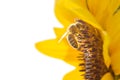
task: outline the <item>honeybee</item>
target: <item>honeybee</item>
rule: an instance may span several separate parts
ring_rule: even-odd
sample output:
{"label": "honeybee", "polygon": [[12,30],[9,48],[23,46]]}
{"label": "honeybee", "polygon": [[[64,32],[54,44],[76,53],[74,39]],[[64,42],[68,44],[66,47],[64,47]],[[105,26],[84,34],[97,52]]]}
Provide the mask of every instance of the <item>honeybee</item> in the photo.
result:
{"label": "honeybee", "polygon": [[87,23],[81,20],[76,20],[76,22],[70,25],[67,30],[65,34],[63,35],[59,41],[60,42],[66,35],[67,39],[67,40],[70,46],[75,49],[83,53],[82,57],[83,58],[79,57],[79,60],[83,60],[85,62],[83,63],[79,63],[79,66],[83,66],[84,68],[85,69],[79,71],[83,71],[85,72],[84,77],[87,80],[100,80],[103,75],[107,72],[108,72],[108,70],[104,62],[103,53],[102,55],[103,51],[103,41],[100,33],[98,29]]}

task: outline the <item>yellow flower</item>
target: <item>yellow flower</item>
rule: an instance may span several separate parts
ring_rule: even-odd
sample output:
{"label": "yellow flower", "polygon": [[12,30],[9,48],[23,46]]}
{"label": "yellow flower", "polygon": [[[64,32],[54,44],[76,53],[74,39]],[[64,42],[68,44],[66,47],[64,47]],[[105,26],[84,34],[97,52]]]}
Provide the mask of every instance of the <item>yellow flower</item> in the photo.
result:
{"label": "yellow flower", "polygon": [[[101,34],[103,41],[103,53],[104,61],[108,69],[109,68],[111,64],[112,68],[112,69],[115,74],[116,75],[120,75],[120,53],[119,47],[120,47],[120,7],[120,0],[100,0],[102,1],[96,0],[55,0],[55,14],[57,18],[61,23],[65,27],[61,28],[54,28],[55,34],[56,34],[56,38],[55,39],[47,40],[36,43],[36,48],[43,53],[49,56],[63,60],[68,63],[76,67],[77,68],[73,71],[67,74],[63,79],[64,80],[78,80],[83,79],[83,76],[79,76],[84,73],[79,71],[81,67],[78,67],[78,63],[80,63],[76,57],[79,55],[77,54],[81,52],[77,50],[76,50],[71,47],[65,37],[64,39],[60,40],[63,35],[64,35],[70,24],[74,23],[74,19],[79,19],[91,25],[99,30]],[[102,78],[102,80],[113,80],[113,79],[110,72],[107,72]]]}

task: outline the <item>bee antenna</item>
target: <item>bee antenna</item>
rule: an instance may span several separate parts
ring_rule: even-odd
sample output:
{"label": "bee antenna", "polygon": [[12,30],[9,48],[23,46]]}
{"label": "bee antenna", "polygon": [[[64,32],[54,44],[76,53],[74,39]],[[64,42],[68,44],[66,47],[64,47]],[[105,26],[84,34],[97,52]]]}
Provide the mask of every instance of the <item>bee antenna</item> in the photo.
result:
{"label": "bee antenna", "polygon": [[58,41],[59,44],[68,33],[68,30],[67,33],[66,31]]}

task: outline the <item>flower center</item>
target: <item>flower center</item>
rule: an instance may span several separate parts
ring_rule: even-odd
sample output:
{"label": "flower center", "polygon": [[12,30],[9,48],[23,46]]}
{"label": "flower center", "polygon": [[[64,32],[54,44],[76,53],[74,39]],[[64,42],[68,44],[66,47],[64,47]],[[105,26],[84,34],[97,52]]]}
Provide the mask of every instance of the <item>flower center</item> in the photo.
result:
{"label": "flower center", "polygon": [[91,25],[83,21],[79,20],[78,20],[68,28],[68,33],[69,31],[67,38],[68,41],[71,46],[75,49],[83,53],[84,54],[80,54],[77,56],[78,60],[82,60],[83,62],[84,63],[79,63],[79,67],[83,67],[83,69],[78,71],[83,72],[85,72],[84,77],[87,80],[100,80],[103,75],[107,72],[108,72],[108,70],[104,62],[103,53],[103,41],[100,33],[98,29],[95,28]]}

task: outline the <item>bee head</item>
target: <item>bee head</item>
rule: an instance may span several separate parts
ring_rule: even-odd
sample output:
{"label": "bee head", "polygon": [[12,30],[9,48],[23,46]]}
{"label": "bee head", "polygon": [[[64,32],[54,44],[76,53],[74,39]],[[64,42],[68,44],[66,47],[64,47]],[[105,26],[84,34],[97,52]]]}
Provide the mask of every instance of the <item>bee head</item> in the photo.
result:
{"label": "bee head", "polygon": [[80,22],[74,22],[76,23],[72,24],[68,27],[68,31],[69,33],[74,35],[75,36],[76,36],[81,33],[79,32],[84,29],[84,25]]}
{"label": "bee head", "polygon": [[80,34],[81,30],[84,30],[85,28],[84,22],[80,20],[77,20],[77,21],[69,26],[67,30],[59,40],[58,42],[59,42],[65,37],[70,34],[74,35],[74,37],[76,37]]}

